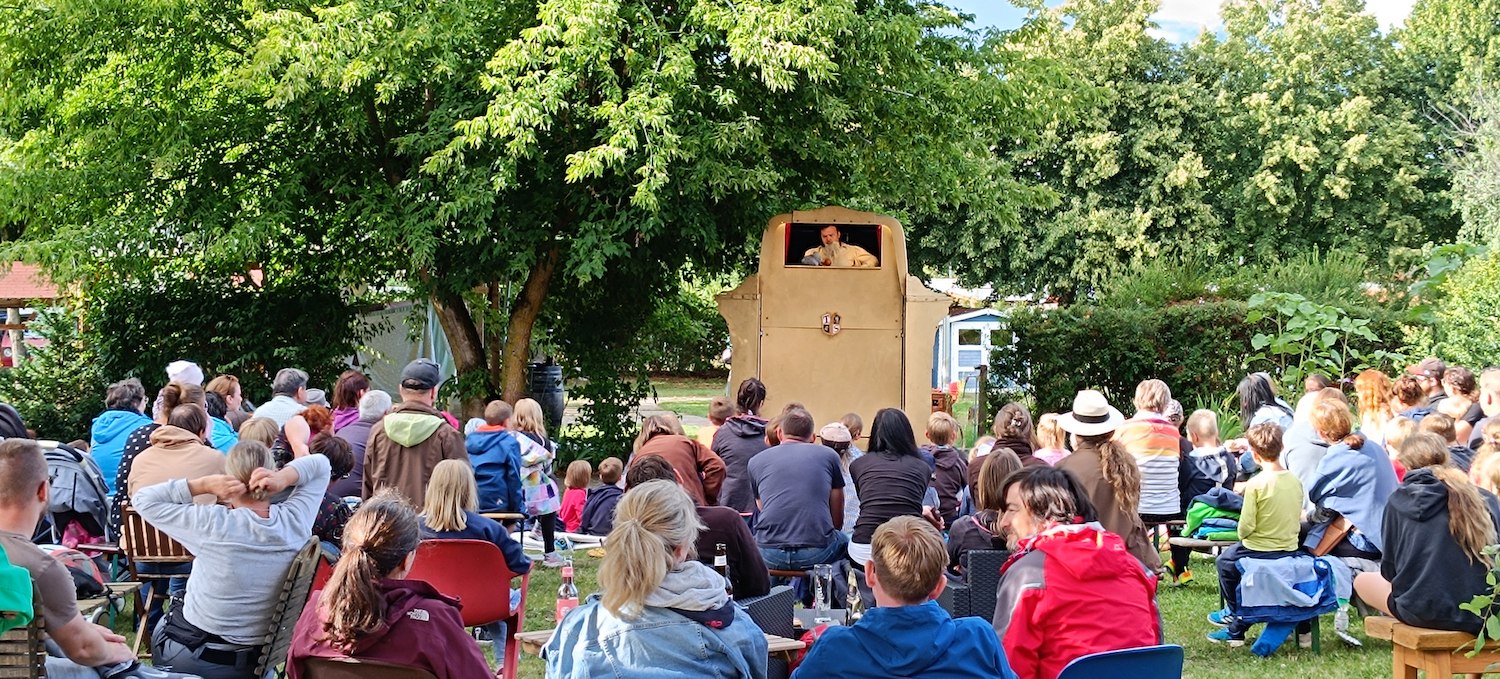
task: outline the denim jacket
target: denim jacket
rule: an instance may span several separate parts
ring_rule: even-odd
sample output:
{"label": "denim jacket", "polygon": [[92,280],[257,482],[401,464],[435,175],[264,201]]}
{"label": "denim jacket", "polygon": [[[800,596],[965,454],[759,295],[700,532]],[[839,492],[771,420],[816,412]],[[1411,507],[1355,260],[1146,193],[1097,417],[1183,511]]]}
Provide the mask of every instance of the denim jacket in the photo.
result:
{"label": "denim jacket", "polygon": [[636,620],[624,620],[608,612],[594,594],[586,603],[567,615],[543,651],[549,678],[557,679],[607,676],[619,679],[766,679],[768,666],[767,644],[762,631],[742,608],[737,608],[733,622],[717,631],[666,608],[646,607]]}

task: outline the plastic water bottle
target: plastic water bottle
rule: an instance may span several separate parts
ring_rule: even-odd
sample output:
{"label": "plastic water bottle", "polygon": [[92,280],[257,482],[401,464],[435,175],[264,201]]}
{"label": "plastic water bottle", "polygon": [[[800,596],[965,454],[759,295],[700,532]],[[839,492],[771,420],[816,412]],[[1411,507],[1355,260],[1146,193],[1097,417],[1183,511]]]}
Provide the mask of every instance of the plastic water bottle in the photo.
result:
{"label": "plastic water bottle", "polygon": [[561,570],[562,582],[558,590],[555,613],[556,621],[559,625],[568,612],[578,607],[579,603],[579,597],[578,590],[574,582],[574,570],[570,560]]}

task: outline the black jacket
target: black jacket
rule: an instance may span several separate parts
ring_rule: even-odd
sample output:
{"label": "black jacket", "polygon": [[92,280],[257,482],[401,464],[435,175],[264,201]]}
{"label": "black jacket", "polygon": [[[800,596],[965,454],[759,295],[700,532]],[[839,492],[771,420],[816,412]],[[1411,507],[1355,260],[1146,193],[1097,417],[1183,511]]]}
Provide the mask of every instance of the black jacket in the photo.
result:
{"label": "black jacket", "polygon": [[580,529],[584,534],[602,536],[608,535],[612,531],[615,509],[624,491],[612,484],[605,484],[588,490],[581,516]]}
{"label": "black jacket", "polygon": [[751,458],[768,447],[765,437],[768,421],[755,415],[739,415],[730,418],[716,431],[711,448],[723,461],[726,468],[724,481],[719,491],[718,505],[730,507],[743,514],[755,511],[755,496],[747,466]]}
{"label": "black jacket", "polygon": [[[1381,575],[1392,583],[1391,611],[1398,620],[1413,626],[1478,633],[1483,625],[1479,617],[1458,608],[1477,594],[1489,592],[1484,564],[1471,562],[1449,531],[1448,487],[1428,468],[1409,471],[1403,484],[1392,494],[1385,510],[1383,532],[1385,548],[1381,568]],[[1500,514],[1500,504],[1493,495],[1481,491],[1494,522]]]}

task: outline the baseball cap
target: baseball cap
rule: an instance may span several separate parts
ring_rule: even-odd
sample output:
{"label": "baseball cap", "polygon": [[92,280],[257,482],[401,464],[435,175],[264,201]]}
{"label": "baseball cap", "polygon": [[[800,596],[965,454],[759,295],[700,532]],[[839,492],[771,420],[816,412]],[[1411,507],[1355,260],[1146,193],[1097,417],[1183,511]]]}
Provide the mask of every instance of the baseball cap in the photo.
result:
{"label": "baseball cap", "polygon": [[407,363],[401,374],[401,387],[410,390],[426,390],[434,388],[441,382],[440,371],[438,365],[430,359],[420,358]]}
{"label": "baseball cap", "polygon": [[1412,375],[1425,376],[1440,380],[1446,371],[1446,365],[1442,360],[1436,357],[1429,357],[1412,366],[1408,367],[1407,372]]}
{"label": "baseball cap", "polygon": [[819,432],[819,438],[826,442],[834,443],[847,442],[851,442],[851,433],[845,425],[839,422],[836,422],[823,426]]}

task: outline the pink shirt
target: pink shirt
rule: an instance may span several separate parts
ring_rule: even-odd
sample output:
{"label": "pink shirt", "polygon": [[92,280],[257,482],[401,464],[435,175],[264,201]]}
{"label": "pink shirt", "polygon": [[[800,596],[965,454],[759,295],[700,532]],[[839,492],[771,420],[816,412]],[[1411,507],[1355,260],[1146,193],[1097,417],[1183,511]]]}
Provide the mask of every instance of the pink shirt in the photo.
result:
{"label": "pink shirt", "polygon": [[587,490],[580,488],[569,488],[564,492],[558,516],[562,521],[567,532],[576,533],[580,531],[582,515],[586,500]]}

